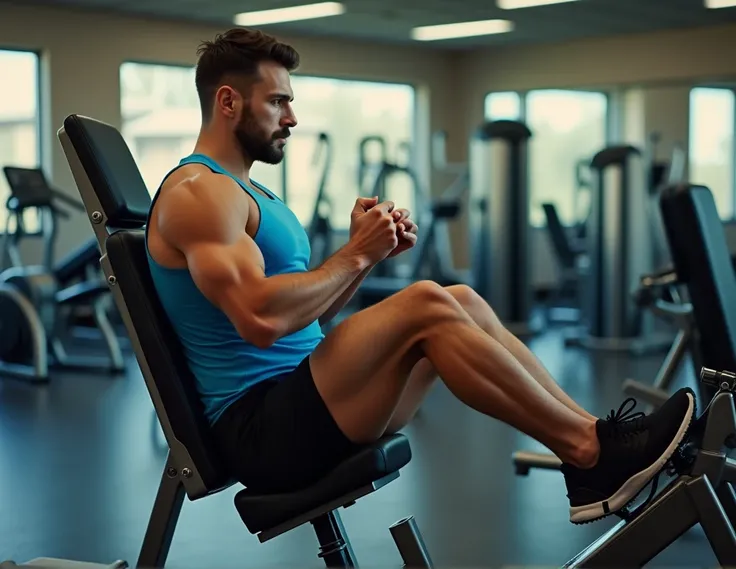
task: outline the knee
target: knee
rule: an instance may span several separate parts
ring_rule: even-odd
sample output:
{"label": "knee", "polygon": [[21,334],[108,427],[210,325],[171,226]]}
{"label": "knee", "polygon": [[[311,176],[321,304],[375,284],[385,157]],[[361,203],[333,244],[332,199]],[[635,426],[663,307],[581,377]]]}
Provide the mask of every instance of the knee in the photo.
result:
{"label": "knee", "polygon": [[466,311],[471,311],[478,308],[480,304],[485,302],[475,290],[468,286],[463,284],[458,285],[453,285],[445,287],[444,290],[450,294]]}
{"label": "knee", "polygon": [[463,308],[474,321],[491,335],[495,337],[503,330],[503,325],[493,310],[483,298],[473,289],[466,285],[451,285],[445,289]]}
{"label": "knee", "polygon": [[449,305],[455,302],[452,296],[444,287],[433,281],[427,280],[424,280],[413,283],[404,289],[405,300],[419,306],[425,307],[441,305]]}

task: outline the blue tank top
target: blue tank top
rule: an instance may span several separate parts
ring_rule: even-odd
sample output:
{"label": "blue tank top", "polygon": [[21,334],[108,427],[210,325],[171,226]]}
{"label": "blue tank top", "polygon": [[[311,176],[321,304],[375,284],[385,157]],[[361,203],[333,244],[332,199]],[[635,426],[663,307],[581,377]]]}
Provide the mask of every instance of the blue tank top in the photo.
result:
{"label": "blue tank top", "polygon": [[[225,314],[211,303],[198,289],[187,268],[177,269],[166,268],[156,262],[146,247],[152,279],[164,309],[181,342],[189,366],[196,380],[199,394],[203,402],[207,419],[213,424],[230,404],[237,400],[252,386],[266,379],[290,372],[314,350],[324,337],[318,320],[300,330],[281,338],[268,348],[261,349],[243,339]],[[265,273],[267,277],[278,274],[308,271],[311,251],[307,235],[299,220],[287,206],[266,188],[250,180],[270,197],[265,197],[226,171],[207,156],[195,154],[183,159],[166,177],[183,165],[195,163],[204,165],[214,172],[231,177],[254,199],[260,210],[260,223],[255,236],[255,242],[262,252],[265,262]],[[159,194],[160,186],[152,200],[151,211]]]}

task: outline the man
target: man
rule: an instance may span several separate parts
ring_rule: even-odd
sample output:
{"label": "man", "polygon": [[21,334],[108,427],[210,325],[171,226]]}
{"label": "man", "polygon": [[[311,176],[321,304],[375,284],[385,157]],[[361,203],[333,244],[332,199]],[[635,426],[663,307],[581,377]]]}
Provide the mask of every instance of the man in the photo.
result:
{"label": "man", "polygon": [[290,74],[300,62],[295,50],[260,32],[234,29],[201,46],[195,79],[202,110],[202,128],[194,150],[165,178],[152,204],[147,236],[150,267],[157,291],[183,346],[217,443],[230,467],[243,484],[262,491],[290,491],[314,482],[359,446],[401,429],[410,420],[438,375],[454,395],[475,410],[501,420],[543,443],[562,459],[573,523],[589,522],[621,509],[662,469],[685,436],[696,407],[692,391],[681,390],[653,415],[618,413],[602,421],[586,412],[565,394],[526,347],[504,328],[489,306],[468,286],[443,288],[433,282],[419,282],[338,324],[325,338],[319,325],[337,315],[375,264],[413,247],[418,233],[408,211],[368,199],[358,199],[352,212],[348,243],[314,270],[308,270],[310,246],[298,219],[270,191],[248,177],[254,160],[275,164],[283,158],[287,137],[298,122],[293,112]]}

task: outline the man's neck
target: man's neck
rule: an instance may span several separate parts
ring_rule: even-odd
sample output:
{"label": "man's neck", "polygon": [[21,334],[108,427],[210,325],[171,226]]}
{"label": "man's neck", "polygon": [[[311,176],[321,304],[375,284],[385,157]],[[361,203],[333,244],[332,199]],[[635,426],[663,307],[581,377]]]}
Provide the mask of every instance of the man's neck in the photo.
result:
{"label": "man's neck", "polygon": [[231,136],[220,136],[202,129],[197,140],[193,153],[207,156],[233,175],[245,182],[249,181],[249,172],[252,165],[252,161],[246,159],[235,143],[231,143]]}

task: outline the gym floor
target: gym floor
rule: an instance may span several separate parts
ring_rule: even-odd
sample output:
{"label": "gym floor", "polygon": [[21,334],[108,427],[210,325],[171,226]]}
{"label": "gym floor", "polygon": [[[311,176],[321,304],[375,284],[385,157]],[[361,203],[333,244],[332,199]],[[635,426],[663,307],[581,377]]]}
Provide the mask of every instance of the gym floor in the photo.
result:
{"label": "gym floor", "polygon": [[[74,373],[58,374],[48,386],[36,387],[12,380],[0,380],[0,500],[5,515],[0,516],[0,556],[21,562],[40,555],[103,562],[122,558],[135,564],[156,492],[167,449],[135,360],[131,358],[128,375],[116,377]],[[408,514],[414,514],[437,567],[559,566],[617,522],[611,519],[579,527],[569,523],[563,476],[553,471],[533,471],[529,477],[515,477],[509,456],[518,448],[544,450],[510,428],[464,407],[439,384],[407,432],[415,455],[398,480],[341,513],[362,566],[399,567],[401,562],[387,528],[391,523]],[[166,566],[175,568],[232,567],[320,567],[314,538],[309,525],[262,545],[246,531],[231,502],[237,487],[195,503],[185,502]],[[561,333],[552,330],[532,340],[529,345],[568,392],[592,412],[605,416],[623,402],[620,384],[626,376],[651,381],[664,354],[635,357],[563,349]],[[702,532],[697,527],[658,557],[652,565],[669,567],[716,566],[716,561]]]}

